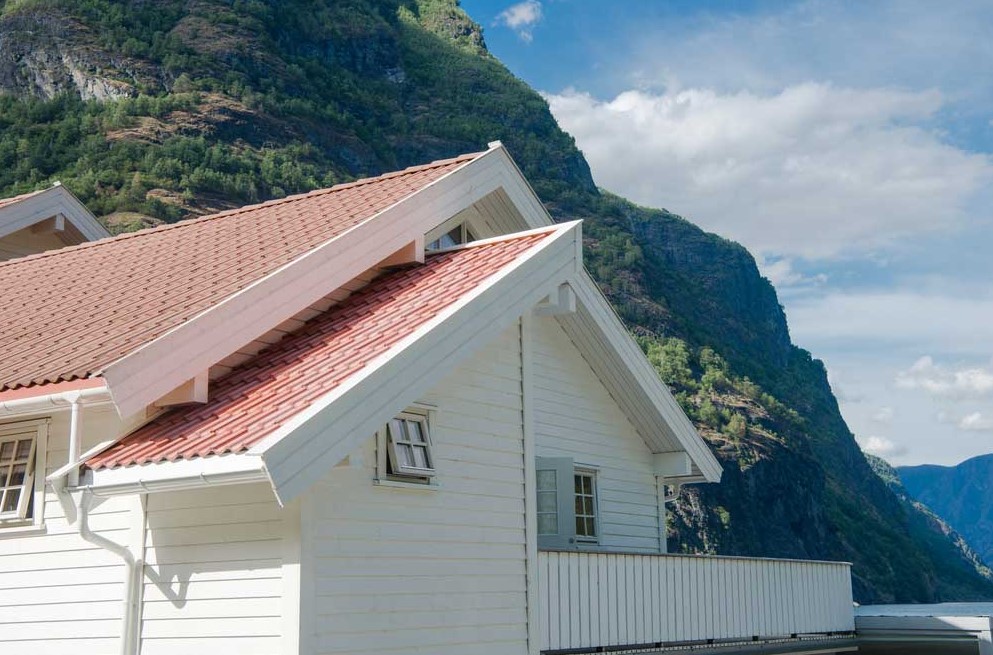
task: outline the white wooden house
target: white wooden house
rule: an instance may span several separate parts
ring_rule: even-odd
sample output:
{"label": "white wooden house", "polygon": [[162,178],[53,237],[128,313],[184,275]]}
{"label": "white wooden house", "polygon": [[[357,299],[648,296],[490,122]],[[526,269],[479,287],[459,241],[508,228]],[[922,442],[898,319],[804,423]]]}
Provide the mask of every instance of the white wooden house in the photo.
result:
{"label": "white wooden house", "polygon": [[848,566],[837,563],[665,555],[665,487],[720,479],[719,465],[583,268],[580,223],[554,224],[502,146],[495,142],[487,151],[221,214],[0,262],[0,644],[19,654],[421,653],[431,655],[573,653],[667,649],[781,653],[852,651],[853,618]]}

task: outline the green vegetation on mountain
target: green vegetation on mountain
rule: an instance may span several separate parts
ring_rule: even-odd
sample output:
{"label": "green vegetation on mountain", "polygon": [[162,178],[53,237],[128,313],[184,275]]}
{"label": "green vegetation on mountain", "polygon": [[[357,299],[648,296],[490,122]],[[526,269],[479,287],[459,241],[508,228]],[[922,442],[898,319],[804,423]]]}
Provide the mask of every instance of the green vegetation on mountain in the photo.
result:
{"label": "green vegetation on mountain", "polygon": [[59,179],[116,229],[128,229],[323,186],[481,148],[494,139],[502,139],[556,219],[585,218],[587,264],[725,466],[722,483],[685,488],[672,513],[671,541],[678,550],[848,560],[854,562],[855,590],[859,601],[924,601],[993,598],[988,572],[964,558],[952,539],[894,493],[871,469],[840,415],[822,364],[791,343],[785,318],[774,291],[743,247],[715,236],[668,212],[639,207],[595,187],[587,164],[571,138],[559,129],[543,100],[487,52],[480,28],[451,0],[146,0],[5,0],[0,7],[0,196],[25,191]]}

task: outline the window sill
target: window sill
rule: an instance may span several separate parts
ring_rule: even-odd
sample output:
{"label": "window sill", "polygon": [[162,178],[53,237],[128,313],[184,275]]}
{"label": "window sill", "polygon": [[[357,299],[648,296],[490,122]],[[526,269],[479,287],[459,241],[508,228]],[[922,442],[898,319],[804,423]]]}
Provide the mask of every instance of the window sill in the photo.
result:
{"label": "window sill", "polygon": [[417,482],[409,482],[392,479],[374,478],[372,483],[376,486],[391,488],[397,488],[411,490],[432,491],[436,491],[441,487],[437,482],[431,481],[427,483]]}
{"label": "window sill", "polygon": [[12,522],[9,524],[0,523],[0,540],[6,537],[27,536],[37,534],[42,534],[48,531],[45,523],[39,524],[16,522]]}

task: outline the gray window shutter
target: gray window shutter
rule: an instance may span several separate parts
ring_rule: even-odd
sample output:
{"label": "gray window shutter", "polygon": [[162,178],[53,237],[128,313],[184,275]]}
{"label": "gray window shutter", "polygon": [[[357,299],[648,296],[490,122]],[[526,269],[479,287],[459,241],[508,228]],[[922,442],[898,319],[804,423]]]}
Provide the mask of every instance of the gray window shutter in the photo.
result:
{"label": "gray window shutter", "polygon": [[574,461],[570,458],[558,458],[536,457],[538,524],[538,546],[542,549],[564,549],[573,548],[575,543],[574,486]]}

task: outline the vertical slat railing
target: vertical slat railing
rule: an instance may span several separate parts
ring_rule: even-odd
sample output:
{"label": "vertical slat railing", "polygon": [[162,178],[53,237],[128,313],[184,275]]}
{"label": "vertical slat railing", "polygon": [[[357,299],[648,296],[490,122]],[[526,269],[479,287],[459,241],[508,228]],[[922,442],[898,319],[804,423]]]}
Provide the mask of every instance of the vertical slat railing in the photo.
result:
{"label": "vertical slat railing", "polygon": [[850,632],[854,630],[850,569],[848,563],[735,557],[632,554],[564,551],[541,551],[538,564],[539,608],[542,652],[712,640],[743,640]]}

